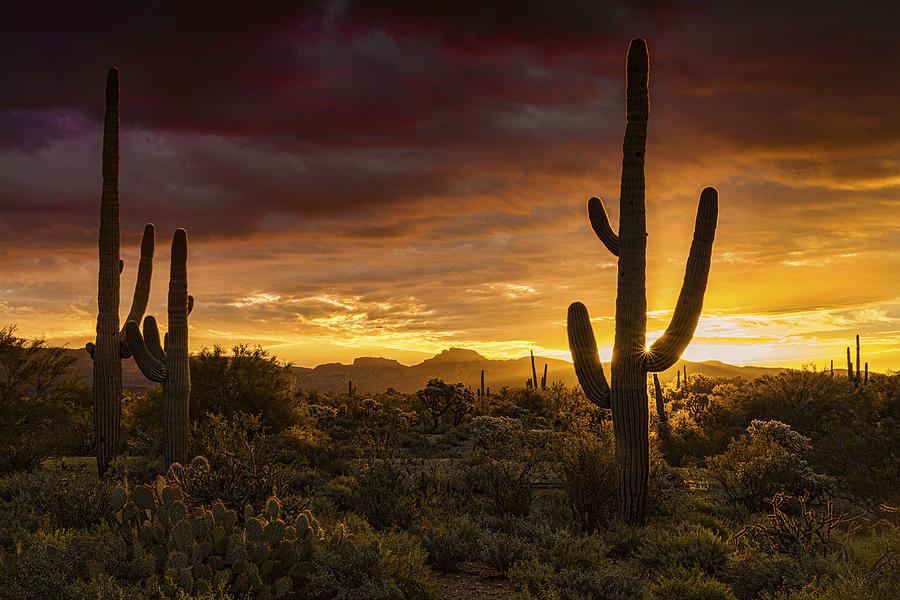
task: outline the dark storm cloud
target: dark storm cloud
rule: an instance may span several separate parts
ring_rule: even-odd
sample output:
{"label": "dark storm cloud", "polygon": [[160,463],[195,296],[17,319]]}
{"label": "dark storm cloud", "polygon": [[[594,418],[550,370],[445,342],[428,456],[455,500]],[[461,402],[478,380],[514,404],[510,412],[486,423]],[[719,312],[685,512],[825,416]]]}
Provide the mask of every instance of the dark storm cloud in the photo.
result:
{"label": "dark storm cloud", "polygon": [[[121,165],[122,241],[126,279],[133,277],[140,231],[146,220],[157,223],[158,272],[165,272],[171,230],[182,225],[190,231],[192,292],[199,299],[192,323],[203,344],[228,332],[241,341],[252,331],[274,340],[325,332],[339,343],[400,344],[404,330],[412,332],[404,348],[461,340],[540,340],[548,348],[565,348],[564,309],[573,298],[587,302],[596,318],[608,318],[614,305],[614,263],[585,224],[585,199],[601,194],[616,224],[623,117],[623,57],[631,37],[647,37],[651,59],[651,116],[647,155],[648,301],[665,312],[677,298],[701,186],[716,185],[722,202],[707,305],[712,312],[808,310],[826,298],[837,306],[888,306],[883,273],[897,270],[898,155],[900,148],[898,9],[889,3],[767,2],[486,2],[337,0],[269,4],[253,10],[220,2],[123,2],[92,6],[6,3],[0,9],[0,244],[0,313],[39,334],[52,322],[59,339],[89,338],[93,331],[103,83],[109,65],[121,68]],[[153,311],[165,312],[165,276],[154,279]],[[834,280],[855,282],[834,291]]]}

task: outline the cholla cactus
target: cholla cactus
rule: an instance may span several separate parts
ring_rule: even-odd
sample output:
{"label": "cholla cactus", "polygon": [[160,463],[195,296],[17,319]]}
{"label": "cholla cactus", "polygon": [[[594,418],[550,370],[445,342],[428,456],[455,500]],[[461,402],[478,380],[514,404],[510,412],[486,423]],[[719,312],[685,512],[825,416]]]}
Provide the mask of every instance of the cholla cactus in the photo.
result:
{"label": "cholla cactus", "polygon": [[588,201],[589,217],[596,234],[612,254],[618,257],[618,279],[614,344],[611,369],[612,385],[608,384],[601,365],[587,310],[580,302],[572,303],[568,312],[569,343],[578,379],[587,396],[598,406],[612,409],[616,446],[616,457],[620,513],[629,523],[644,523],[649,469],[647,374],[664,370],[675,364],[693,336],[699,319],[707,281],[718,210],[717,191],[709,186],[701,192],[692,245],[687,263],[684,281],[670,325],[648,350],[646,346],[646,236],[644,162],[649,111],[649,60],[645,40],[636,39],[631,42],[626,63],[626,125],[623,147],[619,234],[614,233],[602,203],[597,197]]}
{"label": "cholla cactus", "polygon": [[165,337],[164,347],[160,347],[158,330],[154,316],[144,318],[143,336],[136,321],[130,319],[125,326],[126,338],[135,360],[142,373],[151,381],[162,383],[163,388],[164,436],[165,457],[167,464],[186,461],[190,384],[187,317],[193,306],[193,298],[187,294],[187,279],[186,274],[187,250],[186,231],[178,228],[173,236],[168,301],[168,332]]}
{"label": "cholla cactus", "polygon": [[[88,342],[85,347],[93,360],[94,429],[98,470],[100,474],[104,473],[117,452],[121,412],[122,384],[121,359],[132,356],[124,338],[124,331],[119,328],[120,275],[125,265],[119,256],[120,245],[118,184],[119,166],[119,71],[114,67],[109,70],[106,83],[106,107],[104,121],[102,160],[102,187],[100,213],[98,303],[97,336],[95,342]],[[128,318],[138,320],[143,316],[148,301],[154,248],[154,225],[147,224],[144,230],[136,285],[131,309]]]}
{"label": "cholla cactus", "polygon": [[305,511],[294,519],[285,519],[279,499],[271,497],[259,514],[247,505],[241,518],[219,502],[207,508],[199,507],[189,510],[185,504],[180,490],[158,477],[154,485],[115,489],[111,497],[114,520],[129,544],[131,577],[142,580],[148,588],[160,588],[168,597],[177,595],[180,590],[192,595],[203,595],[215,591],[225,591],[236,596],[252,595],[258,598],[285,598],[307,572],[311,553],[317,545],[341,543],[349,534],[341,523],[329,537],[310,511]]}

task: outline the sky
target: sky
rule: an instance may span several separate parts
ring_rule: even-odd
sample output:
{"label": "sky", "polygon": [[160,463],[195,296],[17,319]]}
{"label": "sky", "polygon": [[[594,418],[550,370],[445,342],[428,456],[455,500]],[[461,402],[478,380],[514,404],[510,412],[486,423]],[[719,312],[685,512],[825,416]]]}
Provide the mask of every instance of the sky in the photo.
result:
{"label": "sky", "polygon": [[164,327],[171,234],[180,226],[189,233],[190,348],[258,344],[298,366],[350,361],[357,356],[385,356],[411,365],[450,346],[472,348],[493,359],[535,354],[569,359],[564,321],[569,303],[582,300],[591,313],[602,359],[609,360],[614,332],[616,262],[590,229],[585,203],[591,195],[602,197],[616,229],[624,113],[624,58],[631,38],[646,38],[650,55],[650,120],[646,159],[648,343],[665,330],[681,286],[700,190],[709,185],[719,190],[719,220],[702,318],[684,358],[756,365],[846,367],[845,348],[861,335],[863,360],[878,371],[900,368],[900,10],[889,2],[514,2],[327,0],[269,4],[253,10],[223,2],[121,2],[80,7],[73,3],[5,3],[0,10],[0,326],[16,324],[18,334],[78,348],[93,339],[96,324],[101,142],[106,71],[116,65],[120,72],[122,316],[130,305],[143,225],[157,225],[155,268],[149,310]]}

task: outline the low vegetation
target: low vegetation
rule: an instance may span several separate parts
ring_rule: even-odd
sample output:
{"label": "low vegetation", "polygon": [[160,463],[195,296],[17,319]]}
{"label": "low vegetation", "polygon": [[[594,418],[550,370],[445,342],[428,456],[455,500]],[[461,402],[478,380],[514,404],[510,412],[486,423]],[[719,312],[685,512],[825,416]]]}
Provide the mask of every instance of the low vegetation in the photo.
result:
{"label": "low vegetation", "polygon": [[231,354],[215,347],[192,357],[190,463],[166,468],[162,456],[159,390],[126,395],[122,418],[121,453],[99,479],[90,444],[90,393],[72,372],[66,355],[5,328],[0,333],[0,598],[200,598],[423,599],[455,596],[437,583],[450,572],[502,583],[518,599],[682,598],[795,600],[853,598],[895,599],[900,572],[900,467],[900,374],[871,374],[865,386],[807,368],[749,381],[692,377],[689,385],[662,389],[667,426],[658,433],[652,409],[649,521],[642,529],[619,521],[616,508],[614,446],[610,414],[586,400],[580,388],[502,389],[479,402],[462,386],[435,380],[417,394],[320,393],[295,389],[285,365],[261,350],[238,345]]}

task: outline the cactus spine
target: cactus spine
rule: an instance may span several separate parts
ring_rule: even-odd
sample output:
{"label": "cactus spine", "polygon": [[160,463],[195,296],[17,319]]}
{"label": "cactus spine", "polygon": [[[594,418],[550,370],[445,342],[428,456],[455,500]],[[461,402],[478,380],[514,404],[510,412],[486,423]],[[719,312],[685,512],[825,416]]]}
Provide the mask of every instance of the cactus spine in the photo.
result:
{"label": "cactus spine", "polygon": [[693,239],[682,287],[671,322],[664,334],[646,350],[646,231],[644,185],[644,159],[649,111],[648,77],[649,62],[646,44],[641,38],[631,41],[626,63],[626,124],[623,147],[619,234],[613,233],[601,201],[592,197],[587,206],[592,225],[599,238],[618,259],[618,279],[615,333],[611,370],[612,386],[606,384],[587,310],[580,302],[573,303],[568,310],[569,343],[579,381],[593,403],[612,409],[616,450],[616,464],[620,515],[631,524],[644,524],[649,467],[647,373],[661,371],[675,364],[693,336],[700,314],[707,281],[718,210],[718,193],[709,186],[701,192]]}
{"label": "cactus spine", "polygon": [[[98,471],[102,475],[117,452],[121,413],[122,382],[121,359],[131,355],[119,325],[120,276],[124,266],[120,258],[119,205],[118,183],[119,169],[119,73],[115,67],[108,71],[105,92],[105,108],[102,150],[102,187],[100,209],[98,300],[97,336],[95,342],[88,342],[85,347],[93,361],[94,430]],[[143,316],[148,300],[154,248],[154,225],[146,224],[144,231],[136,285],[129,317],[139,319]]]}
{"label": "cactus spine", "polygon": [[189,406],[190,384],[187,317],[193,307],[193,298],[187,294],[187,278],[186,274],[187,252],[186,231],[178,228],[173,237],[171,256],[168,302],[168,331],[164,340],[164,346],[160,347],[158,330],[155,318],[149,315],[144,319],[142,336],[137,320],[129,320],[125,326],[127,342],[142,373],[150,380],[163,384],[163,398],[164,451],[167,464],[185,462],[187,450],[187,434],[189,422]]}

